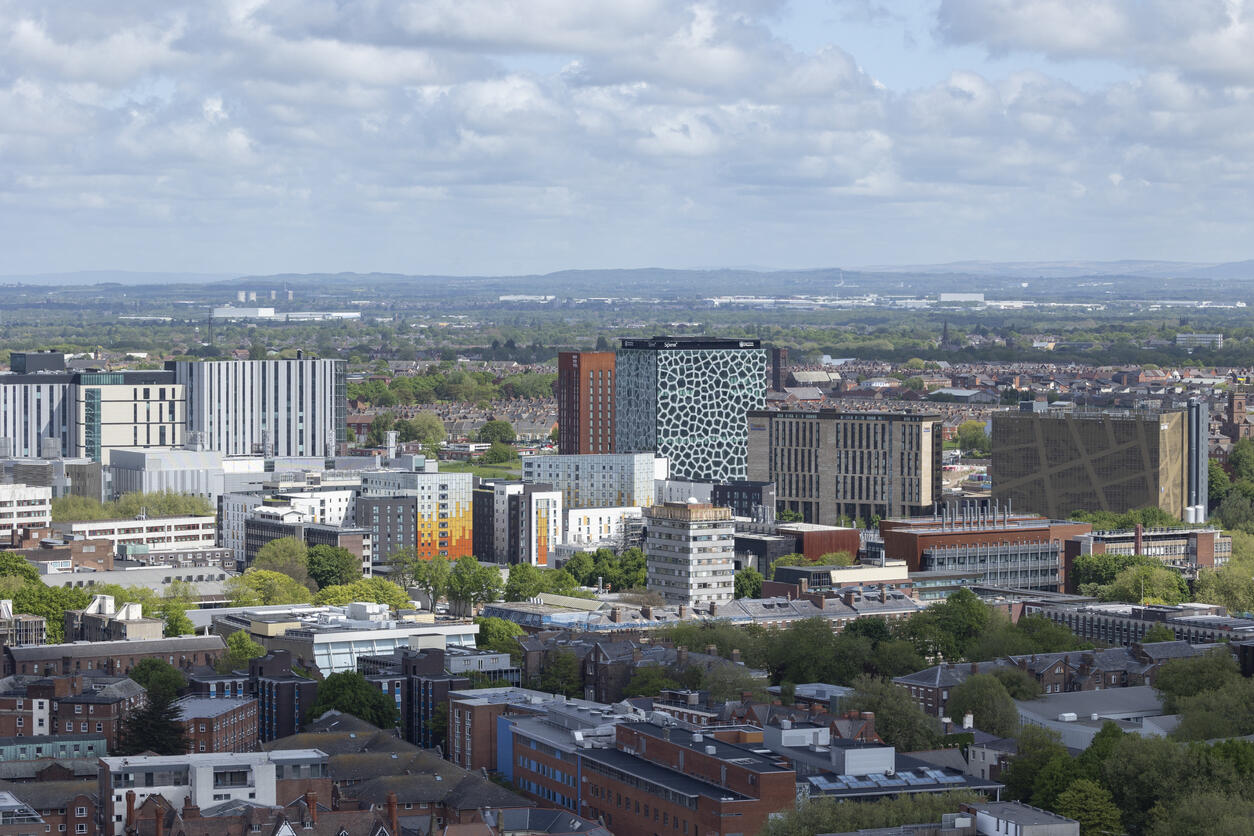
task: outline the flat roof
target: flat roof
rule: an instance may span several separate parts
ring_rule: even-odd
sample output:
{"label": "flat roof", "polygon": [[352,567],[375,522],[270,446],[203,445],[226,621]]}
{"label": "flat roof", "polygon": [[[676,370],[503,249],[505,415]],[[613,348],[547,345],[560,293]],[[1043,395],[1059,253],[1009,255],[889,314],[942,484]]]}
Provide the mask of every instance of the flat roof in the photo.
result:
{"label": "flat roof", "polygon": [[738,801],[747,800],[749,797],[735,791],[700,780],[685,773],[660,766],[638,757],[615,749],[589,749],[580,751],[583,760],[590,760],[643,779],[657,785],[689,797],[704,796],[721,800]]}
{"label": "flat roof", "polygon": [[178,709],[179,717],[184,720],[209,718],[220,716],[236,709],[255,703],[255,699],[243,698],[214,698],[198,696],[187,696],[175,701],[173,705]]}
{"label": "flat roof", "polygon": [[1020,708],[1031,713],[1056,716],[1063,713],[1074,713],[1079,717],[1088,718],[1092,713],[1102,714],[1136,712],[1162,712],[1162,702],[1153,686],[1141,685],[1118,688],[1110,688],[1091,691],[1067,692],[1043,696],[1033,700],[1015,702]]}
{"label": "flat roof", "polygon": [[100,758],[100,762],[113,771],[125,770],[129,771],[175,767],[254,765],[275,761],[307,761],[327,758],[328,754],[319,749],[295,749],[285,750],[277,749],[268,751],[240,753],[203,753],[161,756],[113,756]]}
{"label": "flat roof", "polygon": [[621,349],[675,350],[694,349],[759,349],[762,342],[758,339],[717,338],[700,336],[655,336],[650,338],[641,338],[621,339]]}
{"label": "flat roof", "polygon": [[999,819],[1013,822],[1025,826],[1062,824],[1074,821],[1057,814],[1016,801],[967,802],[966,806],[993,816]]}

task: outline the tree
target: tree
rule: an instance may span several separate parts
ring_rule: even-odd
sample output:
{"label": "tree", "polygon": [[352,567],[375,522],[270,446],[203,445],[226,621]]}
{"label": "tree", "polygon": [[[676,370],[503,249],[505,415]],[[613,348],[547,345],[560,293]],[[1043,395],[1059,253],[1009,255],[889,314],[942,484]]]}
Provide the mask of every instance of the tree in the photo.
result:
{"label": "tree", "polygon": [[1161,562],[1154,558],[1141,555],[1128,555],[1104,553],[1077,556],[1074,561],[1071,575],[1078,587],[1088,584],[1107,585],[1112,584],[1118,574],[1129,567],[1138,566],[1161,567]]}
{"label": "tree", "polygon": [[178,692],[187,685],[187,678],[183,673],[164,660],[152,657],[141,660],[129,670],[128,677],[145,689],[150,699],[163,697],[169,701],[177,698]]}
{"label": "tree", "polygon": [[521,657],[522,649],[517,641],[518,637],[525,635],[523,628],[514,622],[495,617],[481,617],[474,620],[479,627],[479,631],[476,637],[476,644],[478,648],[500,653],[510,653],[512,657]]}
{"label": "tree", "polygon": [[1233,444],[1228,457],[1228,464],[1232,474],[1232,481],[1254,481],[1254,443],[1249,439],[1240,439]]}
{"label": "tree", "polygon": [[411,419],[399,421],[397,427],[400,441],[407,442],[416,441],[423,445],[438,445],[444,441],[447,436],[446,428],[441,420],[434,414],[427,412],[419,412]]}
{"label": "tree", "polygon": [[939,722],[926,714],[910,696],[908,692],[887,680],[863,675],[854,681],[854,691],[844,702],[844,709],[875,712],[877,731],[884,742],[894,746],[900,751],[917,751],[937,748],[941,739]]}
{"label": "tree", "polygon": [[186,607],[178,600],[164,601],[160,606],[160,612],[164,623],[163,628],[163,635],[167,637],[190,635],[195,633],[195,627],[186,615]]}
{"label": "tree", "polygon": [[763,577],[757,570],[751,567],[747,567],[736,572],[734,583],[734,598],[760,598],[762,593]]}
{"label": "tree", "polygon": [[1216,459],[1208,459],[1208,496],[1211,508],[1214,509],[1226,499],[1231,489],[1231,480],[1227,473]]}
{"label": "tree", "polygon": [[410,585],[419,590],[428,600],[432,606],[447,594],[448,584],[451,568],[448,559],[441,555],[437,555],[429,559],[413,557],[411,562],[407,564],[410,577]]}
{"label": "tree", "polygon": [[12,597],[14,612],[42,616],[46,619],[47,640],[51,645],[64,641],[64,615],[66,611],[85,609],[91,599],[90,593],[80,588],[49,587],[40,582],[26,582],[23,586],[14,592]]}
{"label": "tree", "polygon": [[180,718],[180,711],[173,703],[174,695],[159,688],[156,692],[150,692],[144,706],[122,718],[119,728],[119,742],[116,755],[133,755],[150,752],[160,755],[182,755],[188,752],[188,743]]}
{"label": "tree", "polygon": [[28,582],[40,582],[39,572],[35,567],[19,555],[9,551],[2,551],[0,555],[0,577],[16,577]]}
{"label": "tree", "polygon": [[309,575],[308,550],[304,542],[293,537],[283,537],[268,542],[259,549],[252,564],[253,569],[282,573],[313,591],[313,584]]}
{"label": "tree", "polygon": [[1174,633],[1171,629],[1160,623],[1152,626],[1141,639],[1141,644],[1147,644],[1176,641],[1176,637]]}
{"label": "tree", "polygon": [[951,689],[947,709],[952,717],[961,717],[969,712],[973,714],[976,728],[1001,737],[1011,737],[1019,727],[1018,712],[1013,701],[999,679],[989,674],[975,674]]}
{"label": "tree", "polygon": [[1254,611],[1254,576],[1248,563],[1238,563],[1234,561],[1217,569],[1200,569],[1194,587],[1194,601],[1222,605],[1233,614]]}
{"label": "tree", "polygon": [[1120,572],[1112,583],[1101,591],[1101,598],[1106,601],[1115,601],[1178,604],[1188,598],[1188,589],[1181,575],[1173,570],[1161,567],[1141,566],[1134,566]]}
{"label": "tree", "polygon": [[700,689],[709,692],[710,699],[715,702],[723,702],[731,700],[740,700],[744,694],[749,694],[752,700],[762,700],[766,699],[765,682],[753,676],[745,666],[729,662],[711,665],[701,676]]}
{"label": "tree", "polygon": [[1031,800],[1031,805],[1045,809],[1054,809],[1059,795],[1067,789],[1076,778],[1074,760],[1069,754],[1054,756],[1038,773],[1034,782]]}
{"label": "tree", "polygon": [[529,563],[518,563],[510,566],[506,583],[504,589],[504,600],[512,602],[530,600],[546,589],[546,585],[540,569]]}
{"label": "tree", "polygon": [[1254,733],[1254,681],[1240,677],[1215,690],[1203,690],[1191,696],[1177,697],[1174,702],[1180,716],[1180,721],[1170,736],[1179,740],[1203,740],[1221,738],[1232,738]]}
{"label": "tree", "polygon": [[960,450],[981,455],[988,455],[991,449],[991,440],[986,431],[984,422],[975,420],[968,420],[959,425],[956,435],[956,440]]}
{"label": "tree", "polygon": [[1164,700],[1164,711],[1168,714],[1178,713],[1182,699],[1207,691],[1215,691],[1241,679],[1240,670],[1225,646],[1219,646],[1199,656],[1169,660],[1161,665],[1154,678],[1154,686]]}
{"label": "tree", "polygon": [[496,444],[494,443],[511,444],[516,440],[516,434],[511,422],[493,419],[486,422],[479,430],[477,434],[477,440],[482,443]]}
{"label": "tree", "polygon": [[1069,757],[1056,732],[1034,725],[1022,725],[1017,736],[1017,753],[1002,777],[1008,798],[1028,802],[1033,795],[1037,777],[1046,766],[1057,757]]}
{"label": "tree", "polygon": [[520,457],[517,452],[511,445],[501,442],[493,442],[488,451],[484,453],[482,459],[485,464],[504,464],[516,460]]}
{"label": "tree", "polygon": [[361,578],[350,584],[328,586],[318,592],[313,602],[320,605],[343,606],[355,602],[386,604],[394,612],[411,607],[411,603],[406,592],[396,584],[381,577]]}
{"label": "tree", "polygon": [[968,791],[953,791],[942,793],[923,793],[851,803],[840,799],[821,797],[799,803],[771,818],[760,832],[760,836],[810,836],[821,833],[847,833],[884,828],[899,828],[904,825],[926,822],[940,822],[944,815],[958,810],[961,804],[982,801],[984,796]]}
{"label": "tree", "polygon": [[1042,692],[1041,685],[1032,674],[1020,668],[1013,666],[1003,666],[992,669],[991,675],[1001,683],[1009,697],[1014,700],[1030,700],[1039,697]]}
{"label": "tree", "polygon": [[539,678],[538,689],[547,693],[560,694],[570,698],[579,697],[582,691],[578,659],[573,652],[566,650],[556,650],[545,655]]}
{"label": "tree", "polygon": [[284,573],[253,568],[240,575],[228,579],[225,584],[225,592],[232,606],[249,606],[308,603],[313,599],[309,589]]}
{"label": "tree", "polygon": [[803,522],[805,517],[799,512],[787,509],[777,511],[777,520],[780,522]]}
{"label": "tree", "polygon": [[395,420],[391,413],[379,413],[370,423],[365,443],[370,447],[381,447],[385,445],[387,433],[394,429]]}
{"label": "tree", "polygon": [[663,667],[652,665],[647,666],[638,666],[624,688],[624,696],[645,696],[656,697],[662,690],[678,688],[678,684]]}
{"label": "tree", "polygon": [[215,665],[219,673],[228,673],[245,668],[251,659],[261,657],[266,654],[265,648],[253,640],[245,630],[237,630],[229,635],[226,639],[226,646],[227,652]]}
{"label": "tree", "polygon": [[394,700],[360,674],[351,670],[329,675],[318,687],[316,700],[310,714],[310,718],[317,718],[327,711],[334,710],[353,715],[382,729],[395,728],[400,716]]}
{"label": "tree", "polygon": [[362,578],[361,559],[346,549],[325,545],[318,545],[309,549],[307,553],[308,574],[320,589],[328,586],[350,584]]}
{"label": "tree", "polygon": [[451,604],[455,605],[460,613],[465,614],[469,613],[482,604],[498,600],[501,594],[500,572],[493,565],[481,565],[474,557],[465,556],[458,559],[449,572],[446,588],[446,593]]}
{"label": "tree", "polygon": [[1100,785],[1089,779],[1082,778],[1075,781],[1064,791],[1058,795],[1056,809],[1059,814],[1075,820],[1080,823],[1080,832],[1082,836],[1101,834],[1118,834],[1123,833],[1120,811],[1115,804],[1110,792]]}

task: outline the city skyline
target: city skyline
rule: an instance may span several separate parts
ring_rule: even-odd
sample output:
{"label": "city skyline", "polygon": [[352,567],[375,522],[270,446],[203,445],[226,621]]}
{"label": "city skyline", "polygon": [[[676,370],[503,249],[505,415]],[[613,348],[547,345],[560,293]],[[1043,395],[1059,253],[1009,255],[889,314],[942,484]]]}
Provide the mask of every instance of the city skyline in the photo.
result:
{"label": "city skyline", "polygon": [[1113,2],[937,0],[904,12],[867,0],[669,4],[653,0],[599,7],[556,0],[525,8],[481,0],[473,3],[388,4],[376,7],[270,3],[101,8],[16,2],[0,9],[8,46],[0,67],[0,220],[0,276],[98,269],[214,273],[381,271],[423,274],[531,274],[576,267],[841,266],[991,260],[1106,259],[1241,260],[1250,219],[1247,98],[1254,81],[1249,12],[1234,4],[1152,4],[1136,11]]}

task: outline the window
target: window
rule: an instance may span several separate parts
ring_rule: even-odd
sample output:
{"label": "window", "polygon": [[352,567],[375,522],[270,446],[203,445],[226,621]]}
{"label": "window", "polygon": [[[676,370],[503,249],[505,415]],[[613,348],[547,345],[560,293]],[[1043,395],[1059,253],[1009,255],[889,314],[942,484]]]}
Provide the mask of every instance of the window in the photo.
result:
{"label": "window", "polygon": [[87,824],[83,823],[75,824],[75,834],[87,834]]}
{"label": "window", "polygon": [[85,818],[87,814],[86,807],[79,806],[75,808],[75,814],[74,814],[76,818]]}

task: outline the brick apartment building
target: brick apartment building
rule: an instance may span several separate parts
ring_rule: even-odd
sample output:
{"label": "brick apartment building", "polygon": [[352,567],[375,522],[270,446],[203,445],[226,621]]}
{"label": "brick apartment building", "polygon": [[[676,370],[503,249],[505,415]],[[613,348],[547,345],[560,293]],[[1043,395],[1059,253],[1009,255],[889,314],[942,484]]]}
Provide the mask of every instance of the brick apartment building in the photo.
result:
{"label": "brick apartment building", "polygon": [[[143,705],[146,698],[143,688],[131,680],[123,677],[87,677],[73,675],[32,680],[9,680],[5,691],[0,694],[0,737],[21,737],[36,740],[44,736],[55,736],[68,739],[80,739],[89,735],[94,739],[103,738],[109,752],[116,748],[122,718]],[[53,756],[51,751],[41,756]]]}
{"label": "brick apartment building", "polygon": [[588,749],[580,752],[581,814],[589,818],[602,818],[616,836],[651,836],[656,833],[669,833],[681,836],[727,836],[760,832],[770,815],[796,806],[796,772],[775,754],[761,754],[761,731],[753,741],[746,730],[699,733],[647,723],[623,723],[617,727],[615,749]]}
{"label": "brick apartment building", "polygon": [[110,675],[124,675],[145,658],[161,659],[182,670],[200,666],[211,666],[226,653],[225,642],[219,635],[174,637],[150,641],[116,641],[67,644],[32,647],[4,647],[4,675],[16,674],[46,676],[97,671]]}
{"label": "brick apartment building", "polygon": [[291,653],[285,650],[276,650],[264,656],[250,660],[248,670],[221,674],[199,671],[189,673],[187,693],[191,696],[213,699],[256,699],[256,727],[258,741],[265,742],[294,734],[299,731],[306,714],[316,700],[317,681],[293,673]]}
{"label": "brick apartment building", "polygon": [[212,752],[216,753],[257,751],[258,745],[258,703],[256,699],[238,698],[213,698],[187,695],[174,703],[188,741],[188,753]]}
{"label": "brick apartment building", "polygon": [[96,836],[99,832],[98,818],[99,800],[94,783],[80,780],[59,780],[9,784],[7,790],[39,813],[47,828],[43,833],[78,836]]}

